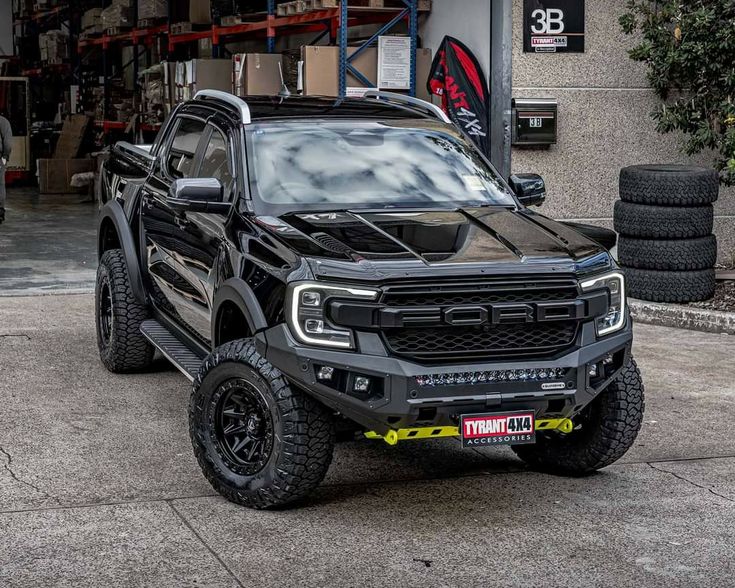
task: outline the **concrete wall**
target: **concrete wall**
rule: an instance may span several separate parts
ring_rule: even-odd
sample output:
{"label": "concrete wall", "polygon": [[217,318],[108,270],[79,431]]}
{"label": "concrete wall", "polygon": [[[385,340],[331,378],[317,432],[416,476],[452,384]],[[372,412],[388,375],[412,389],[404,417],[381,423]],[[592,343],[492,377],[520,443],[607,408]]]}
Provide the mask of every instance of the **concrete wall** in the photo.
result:
{"label": "concrete wall", "polygon": [[[659,102],[646,82],[645,67],[629,59],[626,52],[634,43],[634,39],[621,33],[617,19],[624,11],[625,0],[586,0],[586,52],[581,54],[539,54],[523,53],[522,0],[514,0],[513,79],[513,97],[553,97],[559,100],[558,143],[547,150],[513,149],[512,170],[541,173],[548,184],[548,197],[542,212],[556,218],[589,220],[593,224],[611,226],[612,206],[618,195],[617,180],[620,167],[639,163],[692,162],[709,165],[708,157],[688,158],[680,153],[680,137],[675,134],[662,135],[656,132],[650,114]],[[735,189],[722,189],[716,209],[715,229],[720,245],[720,261],[732,261],[735,251]],[[435,5],[447,2],[436,0]]]}
{"label": "concrete wall", "polygon": [[[432,48],[432,54],[435,54],[444,36],[449,35],[460,39],[473,51],[481,65],[486,76],[489,77],[490,57],[490,0],[434,0],[431,12],[423,23],[420,32],[424,47]],[[425,84],[427,80],[417,80],[417,84]]]}

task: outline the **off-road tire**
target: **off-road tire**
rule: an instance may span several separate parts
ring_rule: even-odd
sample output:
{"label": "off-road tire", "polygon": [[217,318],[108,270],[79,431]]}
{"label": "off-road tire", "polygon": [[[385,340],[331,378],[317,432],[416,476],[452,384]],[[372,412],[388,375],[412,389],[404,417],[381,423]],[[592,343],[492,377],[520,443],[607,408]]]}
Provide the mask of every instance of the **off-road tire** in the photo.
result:
{"label": "off-road tire", "polygon": [[690,239],[660,240],[639,239],[621,236],[618,242],[618,257],[620,264],[627,267],[643,269],[686,271],[707,269],[713,267],[717,258],[717,242],[714,234],[709,236]]}
{"label": "off-road tire", "polygon": [[[97,342],[101,360],[108,370],[115,373],[143,371],[151,365],[154,354],[154,347],[145,339],[140,330],[141,323],[149,317],[148,308],[137,300],[131,288],[125,257],[120,249],[112,249],[105,252],[101,257],[97,271],[95,293],[95,309]],[[111,317],[109,311],[103,311],[107,306],[107,299],[111,304]],[[103,330],[104,315],[109,317]]]}
{"label": "off-road tire", "polygon": [[639,204],[617,200],[614,205],[614,228],[620,235],[639,238],[660,239],[681,239],[703,237],[711,234],[713,229],[713,206],[709,204],[698,206],[677,207],[673,206],[662,206]]}
{"label": "off-road tire", "polygon": [[623,267],[626,280],[626,289],[628,296],[649,301],[682,303],[707,300],[714,296],[716,282],[714,269],[708,269],[692,271],[662,271]]}
{"label": "off-road tire", "polygon": [[621,200],[636,203],[670,206],[687,206],[709,204],[717,200],[719,189],[719,180],[717,171],[703,167],[665,164],[663,165],[635,165],[621,169],[619,181],[619,191]]}
{"label": "off-road tire", "polygon": [[553,431],[537,433],[537,442],[533,444],[512,446],[513,451],[525,462],[534,469],[557,475],[581,476],[589,474],[613,463],[626,453],[633,444],[641,427],[644,408],[644,389],[639,370],[632,358],[614,381],[603,391],[574,420],[576,428],[568,434]]}
{"label": "off-road tire", "polygon": [[[206,478],[217,492],[234,503],[257,509],[282,506],[302,499],[315,489],[323,479],[331,462],[335,438],[334,420],[332,414],[321,404],[300,390],[289,385],[280,372],[258,353],[251,339],[242,339],[227,343],[215,349],[204,361],[194,382],[189,408],[189,429],[195,456]],[[217,420],[224,405],[221,390],[230,386],[230,382],[246,383],[258,391],[268,410],[271,420],[270,452],[260,470],[253,472],[236,471],[238,466],[228,462],[227,450],[218,438]]]}

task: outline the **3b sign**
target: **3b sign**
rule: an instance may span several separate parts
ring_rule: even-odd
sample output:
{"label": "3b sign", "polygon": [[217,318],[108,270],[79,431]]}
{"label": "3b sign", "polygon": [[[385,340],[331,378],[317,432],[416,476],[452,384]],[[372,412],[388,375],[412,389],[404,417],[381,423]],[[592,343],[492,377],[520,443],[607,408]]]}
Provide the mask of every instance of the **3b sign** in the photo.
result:
{"label": "3b sign", "polygon": [[563,11],[559,9],[550,8],[548,9],[536,9],[531,14],[532,23],[531,28],[531,33],[538,35],[558,35],[564,32],[564,15]]}
{"label": "3b sign", "polygon": [[584,0],[524,0],[524,51],[537,53],[546,52],[584,52]]}

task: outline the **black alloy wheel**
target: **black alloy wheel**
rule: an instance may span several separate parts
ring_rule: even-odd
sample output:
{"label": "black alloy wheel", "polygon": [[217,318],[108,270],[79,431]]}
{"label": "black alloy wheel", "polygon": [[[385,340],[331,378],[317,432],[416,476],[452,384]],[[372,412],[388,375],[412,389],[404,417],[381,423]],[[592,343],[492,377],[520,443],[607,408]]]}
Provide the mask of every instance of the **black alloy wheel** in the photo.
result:
{"label": "black alloy wheel", "polygon": [[273,423],[269,408],[261,392],[249,382],[240,378],[228,380],[221,384],[215,394],[221,396],[214,414],[214,435],[218,445],[218,452],[225,463],[232,471],[242,475],[252,475],[263,469],[271,454],[273,446]]}
{"label": "black alloy wheel", "polygon": [[194,382],[189,410],[190,435],[195,455],[204,475],[216,491],[232,502],[257,509],[280,507],[303,499],[317,487],[324,477],[331,461],[335,437],[334,417],[330,410],[303,391],[290,385],[279,371],[259,354],[253,339],[239,339],[222,344],[204,359]]}
{"label": "black alloy wheel", "polygon": [[98,324],[100,341],[105,347],[109,346],[112,337],[113,323],[113,307],[109,281],[106,277],[101,282],[100,286],[99,301],[99,319]]}

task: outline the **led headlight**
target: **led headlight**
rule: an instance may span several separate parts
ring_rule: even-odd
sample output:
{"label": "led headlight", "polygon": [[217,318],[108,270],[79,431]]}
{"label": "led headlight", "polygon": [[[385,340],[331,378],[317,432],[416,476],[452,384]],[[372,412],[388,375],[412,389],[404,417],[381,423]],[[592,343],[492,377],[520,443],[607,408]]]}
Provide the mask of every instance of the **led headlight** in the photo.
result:
{"label": "led headlight", "polygon": [[606,274],[581,282],[580,286],[583,291],[590,291],[605,288],[609,291],[609,306],[607,314],[603,317],[598,318],[596,324],[598,336],[606,335],[620,329],[624,326],[625,320],[625,307],[626,307],[624,278],[622,274],[618,272],[614,272]]}
{"label": "led headlight", "polygon": [[291,284],[287,292],[287,323],[292,333],[300,342],[310,345],[347,349],[354,349],[354,344],[352,331],[348,329],[338,328],[331,325],[326,315],[326,305],[328,300],[335,298],[373,300],[377,298],[378,291],[369,289],[357,288],[311,282]]}

